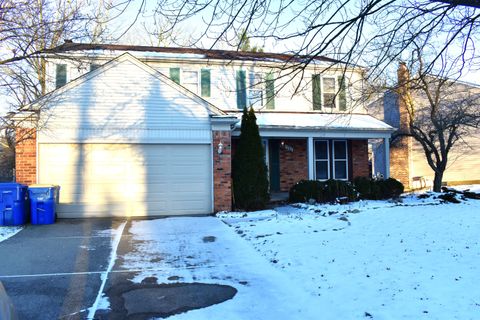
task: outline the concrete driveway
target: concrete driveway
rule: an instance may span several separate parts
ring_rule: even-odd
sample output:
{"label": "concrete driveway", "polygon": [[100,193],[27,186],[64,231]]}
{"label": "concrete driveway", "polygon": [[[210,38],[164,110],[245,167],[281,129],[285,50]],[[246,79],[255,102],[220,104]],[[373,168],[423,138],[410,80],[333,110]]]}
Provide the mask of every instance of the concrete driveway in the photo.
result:
{"label": "concrete driveway", "polygon": [[313,303],[311,309],[299,309],[293,301],[307,301],[311,299],[296,283],[292,283],[287,274],[275,268],[229,227],[215,217],[184,217],[149,220],[113,220],[107,219],[61,220],[54,225],[29,226],[14,236],[0,244],[0,279],[12,300],[20,319],[146,319],[171,317],[175,319],[315,319],[319,317]]}

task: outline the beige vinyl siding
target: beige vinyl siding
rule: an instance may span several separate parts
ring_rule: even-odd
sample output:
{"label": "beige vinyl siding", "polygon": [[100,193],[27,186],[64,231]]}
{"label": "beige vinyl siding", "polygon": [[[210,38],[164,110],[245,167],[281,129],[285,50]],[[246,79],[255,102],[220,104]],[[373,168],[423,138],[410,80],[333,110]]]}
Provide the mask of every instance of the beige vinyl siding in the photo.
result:
{"label": "beige vinyl siding", "polygon": [[[479,160],[480,146],[480,130],[476,130],[478,131],[466,139],[468,147],[459,144],[455,145],[449,155],[449,160],[444,177],[444,182],[455,182],[480,180],[480,164]],[[411,177],[422,176],[433,181],[434,174],[427,162],[422,148],[420,144],[414,140],[412,148],[412,156]]]}

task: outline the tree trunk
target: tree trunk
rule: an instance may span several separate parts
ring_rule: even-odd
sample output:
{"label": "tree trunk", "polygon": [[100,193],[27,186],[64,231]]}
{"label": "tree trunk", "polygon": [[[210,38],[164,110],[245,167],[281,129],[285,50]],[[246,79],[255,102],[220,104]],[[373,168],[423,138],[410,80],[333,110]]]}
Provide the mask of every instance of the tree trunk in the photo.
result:
{"label": "tree trunk", "polygon": [[441,192],[442,181],[443,179],[444,170],[438,170],[436,171],[435,172],[433,186],[433,191],[436,192]]}

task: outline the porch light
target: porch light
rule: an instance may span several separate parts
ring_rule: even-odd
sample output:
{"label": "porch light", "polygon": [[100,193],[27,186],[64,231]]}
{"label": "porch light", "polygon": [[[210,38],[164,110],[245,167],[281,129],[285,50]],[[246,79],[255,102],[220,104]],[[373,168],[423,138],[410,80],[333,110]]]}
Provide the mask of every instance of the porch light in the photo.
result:
{"label": "porch light", "polygon": [[291,146],[285,143],[286,142],[282,140],[280,144],[281,148],[282,148],[287,151],[293,153],[294,149],[293,146]]}
{"label": "porch light", "polygon": [[218,154],[222,154],[223,152],[223,144],[221,141],[218,145],[217,152]]}

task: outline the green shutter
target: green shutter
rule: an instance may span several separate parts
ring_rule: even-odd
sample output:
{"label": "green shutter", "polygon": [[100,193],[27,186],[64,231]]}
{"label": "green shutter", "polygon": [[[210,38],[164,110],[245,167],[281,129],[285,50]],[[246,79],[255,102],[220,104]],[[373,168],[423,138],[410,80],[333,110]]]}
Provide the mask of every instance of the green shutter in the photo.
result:
{"label": "green shutter", "polygon": [[275,109],[275,90],[274,77],[273,73],[268,73],[266,76],[266,109]]}
{"label": "green shutter", "polygon": [[237,73],[236,78],[236,82],[237,102],[237,108],[242,109],[246,107],[246,72],[243,70],[238,70]]}
{"label": "green shutter", "polygon": [[210,97],[211,95],[211,82],[210,78],[211,78],[210,70],[208,69],[202,69],[201,72],[201,96],[204,97]]}
{"label": "green shutter", "polygon": [[175,83],[180,84],[180,68],[176,67],[178,68],[170,68],[170,79],[175,82]]}
{"label": "green shutter", "polygon": [[338,95],[339,97],[339,110],[342,111],[346,111],[346,89],[345,78],[344,76],[340,76],[338,77],[339,91]]}
{"label": "green shutter", "polygon": [[321,75],[317,74],[312,76],[312,92],[313,110],[321,110]]}
{"label": "green shutter", "polygon": [[67,80],[67,65],[65,64],[57,64],[56,67],[56,88],[58,88],[66,84]]}

